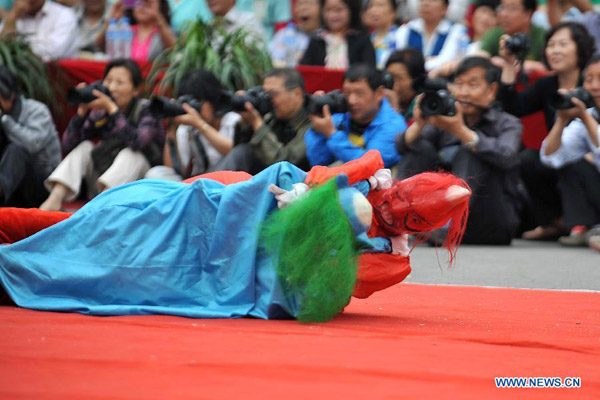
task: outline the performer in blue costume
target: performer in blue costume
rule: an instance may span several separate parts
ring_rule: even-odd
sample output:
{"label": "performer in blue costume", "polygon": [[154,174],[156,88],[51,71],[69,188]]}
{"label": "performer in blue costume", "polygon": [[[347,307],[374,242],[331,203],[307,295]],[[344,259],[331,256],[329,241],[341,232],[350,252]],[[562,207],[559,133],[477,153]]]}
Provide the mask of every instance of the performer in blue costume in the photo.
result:
{"label": "performer in blue costume", "polygon": [[[341,176],[329,185],[335,189],[327,195],[325,187],[318,202],[322,203],[298,221],[298,210],[319,189],[314,189],[289,207],[278,211],[276,198],[268,190],[270,184],[286,190],[305,180],[306,173],[283,161],[272,166],[247,181],[227,186],[211,180],[200,179],[191,184],[152,180],[140,181],[121,186],[100,195],[68,219],[14,244],[0,247],[0,283],[17,305],[32,309],[102,315],[165,314],[202,318],[231,318],[248,316],[262,318],[297,318],[305,321],[330,319],[346,305],[350,298],[356,276],[357,236],[364,247],[375,247],[375,251],[391,252],[390,241],[384,238],[367,239],[365,234],[371,223],[371,208],[367,200]],[[308,265],[306,251],[294,256],[294,240],[307,241],[310,235],[318,235],[319,248],[312,249]],[[276,215],[276,225],[283,224],[294,228],[274,229],[269,219]],[[345,233],[327,230],[329,225],[341,225]],[[368,183],[360,182],[361,191],[368,192]]]}

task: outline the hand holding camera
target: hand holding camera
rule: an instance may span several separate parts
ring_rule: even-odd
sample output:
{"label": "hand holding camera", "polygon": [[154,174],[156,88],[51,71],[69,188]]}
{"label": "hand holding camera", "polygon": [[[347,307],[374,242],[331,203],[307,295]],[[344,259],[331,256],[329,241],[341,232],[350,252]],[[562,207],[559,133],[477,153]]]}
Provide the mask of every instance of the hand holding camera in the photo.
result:
{"label": "hand holding camera", "polygon": [[244,111],[237,111],[241,116],[243,121],[247,124],[251,126],[253,131],[255,132],[262,126],[264,122],[262,117],[258,110],[254,107],[252,102],[246,101],[244,104]]}
{"label": "hand holding camera", "polygon": [[499,54],[504,60],[512,65],[514,65],[517,60],[524,60],[530,48],[530,42],[529,37],[524,33],[520,32],[510,36],[506,34],[502,35],[499,42]]}
{"label": "hand holding camera", "polygon": [[557,109],[557,119],[561,120],[566,124],[575,118],[583,119],[584,115],[585,114],[590,102],[593,104],[591,97],[583,88],[578,88],[571,91],[568,91],[564,89],[559,89],[555,96],[551,99],[550,104]]}
{"label": "hand holding camera", "polygon": [[335,133],[336,131],[335,127],[333,123],[332,116],[329,105],[325,104],[322,108],[322,115],[314,114],[310,114],[309,117],[311,121],[313,130],[325,136],[325,137],[329,137]]}
{"label": "hand holding camera", "polygon": [[204,120],[196,109],[187,103],[183,103],[181,106],[185,114],[181,114],[177,116],[173,117],[173,122],[178,125],[184,125],[191,126],[195,128],[202,133],[203,133],[206,128],[208,124]]}
{"label": "hand holding camera", "polygon": [[445,115],[441,114],[430,116],[428,118],[428,122],[439,129],[450,133],[460,139],[463,130],[466,126],[464,122],[462,110],[460,103],[455,103],[454,108],[455,112],[451,115]]}
{"label": "hand holding camera", "polygon": [[112,98],[109,90],[103,85],[101,81],[97,81],[87,85],[83,83],[78,84],[75,88],[69,88],[67,95],[67,99],[70,104],[77,104],[78,108],[77,112],[79,116],[83,117],[91,110],[106,110],[110,115],[118,111],[118,107]]}

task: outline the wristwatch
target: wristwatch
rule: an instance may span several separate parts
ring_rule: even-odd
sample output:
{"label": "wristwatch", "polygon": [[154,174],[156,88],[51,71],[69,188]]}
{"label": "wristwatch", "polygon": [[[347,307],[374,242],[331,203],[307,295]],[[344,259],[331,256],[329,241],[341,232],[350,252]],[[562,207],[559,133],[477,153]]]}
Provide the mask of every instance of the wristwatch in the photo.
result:
{"label": "wristwatch", "polygon": [[475,136],[474,139],[468,142],[463,143],[464,146],[470,150],[474,150],[479,143],[480,141],[479,134],[478,136],[475,132]]}

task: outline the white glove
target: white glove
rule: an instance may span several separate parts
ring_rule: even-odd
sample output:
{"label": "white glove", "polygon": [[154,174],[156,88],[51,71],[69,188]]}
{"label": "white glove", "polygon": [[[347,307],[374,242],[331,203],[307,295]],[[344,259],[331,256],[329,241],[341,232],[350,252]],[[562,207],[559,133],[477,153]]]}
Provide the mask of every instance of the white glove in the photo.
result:
{"label": "white glove", "polygon": [[374,175],[368,178],[368,180],[372,190],[375,189],[381,190],[385,189],[389,189],[392,185],[393,182],[390,169],[378,169]]}
{"label": "white glove", "polygon": [[408,245],[408,234],[403,234],[399,236],[390,237],[392,248],[392,254],[399,254],[406,257],[410,254],[410,249]]}
{"label": "white glove", "polygon": [[298,199],[301,195],[307,192],[309,188],[306,184],[302,183],[294,183],[290,191],[287,191],[273,184],[270,185],[268,189],[269,192],[274,194],[279,209],[283,208],[287,206]]}

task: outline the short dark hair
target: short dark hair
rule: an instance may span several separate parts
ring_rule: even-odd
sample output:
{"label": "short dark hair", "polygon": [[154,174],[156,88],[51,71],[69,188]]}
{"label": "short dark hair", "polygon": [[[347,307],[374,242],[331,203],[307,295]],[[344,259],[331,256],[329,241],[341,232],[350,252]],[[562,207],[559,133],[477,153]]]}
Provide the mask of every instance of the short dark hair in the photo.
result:
{"label": "short dark hair", "polygon": [[377,70],[371,65],[364,63],[357,63],[350,66],[345,73],[343,79],[344,81],[357,82],[361,80],[366,80],[371,89],[375,91],[378,88],[383,85],[383,75],[382,71]]}
{"label": "short dark hair", "polygon": [[[397,10],[397,1],[395,0],[388,0],[390,4],[395,11]],[[368,1],[364,2],[364,9],[368,8],[371,2],[371,0],[366,0]]]}
{"label": "short dark hair", "polygon": [[[362,23],[362,16],[361,18],[362,10],[362,0],[342,0],[349,9],[350,11],[350,28],[359,31],[365,31],[366,29]],[[321,14],[323,11],[326,0],[321,0]]]}
{"label": "short dark hair", "polygon": [[544,50],[542,57],[542,60],[548,69],[551,69],[546,56],[546,48],[550,39],[561,29],[568,29],[571,35],[571,39],[575,42],[577,51],[577,65],[581,72],[584,69],[595,50],[595,40],[584,26],[578,23],[566,21],[568,22],[562,22],[556,25],[546,34]]}
{"label": "short dark hair", "polygon": [[[170,25],[171,21],[171,16],[170,7],[168,1],[169,0],[159,0],[159,9],[163,17],[167,23],[167,25]],[[129,18],[131,25],[137,25],[137,21],[135,18],[134,14],[133,9],[126,9],[125,14],[126,17]]]}
{"label": "short dark hair", "polygon": [[497,66],[493,65],[489,58],[478,56],[471,56],[463,59],[458,66],[454,75],[455,78],[461,75],[474,68],[478,67],[484,69],[484,76],[486,80],[489,84],[499,81],[501,70]]}
{"label": "short dark hair", "polygon": [[500,4],[500,0],[477,0],[473,8],[473,11],[480,7],[488,7],[495,11]]}
{"label": "short dark hair", "polygon": [[294,68],[283,67],[279,68],[275,68],[271,70],[265,74],[264,78],[275,77],[282,78],[284,81],[284,85],[287,90],[291,90],[296,88],[300,88],[304,93],[305,87],[304,80],[302,74]]}
{"label": "short dark hair", "polygon": [[211,103],[215,110],[216,111],[222,111],[226,109],[228,104],[226,98],[224,95],[225,89],[223,85],[219,80],[212,72],[202,69],[193,69],[186,73],[180,82],[176,95],[178,96],[188,95],[193,97],[199,101],[205,101]]}
{"label": "short dark hair", "polygon": [[588,67],[599,62],[600,62],[600,54],[595,54],[591,56],[586,65],[583,71],[584,75]]}
{"label": "short dark hair", "polygon": [[14,94],[16,95],[18,92],[18,87],[14,76],[8,68],[4,65],[0,65],[0,96],[6,100],[10,99],[11,95]]}
{"label": "short dark hair", "polygon": [[385,66],[386,70],[390,65],[399,63],[405,66],[410,76],[413,80],[426,74],[425,67],[425,61],[421,51],[414,48],[407,48],[402,50],[397,50],[390,54]]}
{"label": "short dark hair", "polygon": [[538,4],[537,0],[522,0],[523,8],[524,6],[525,11],[532,11],[532,13],[536,11],[538,6]]}
{"label": "short dark hair", "polygon": [[121,58],[122,59],[115,59],[109,62],[106,66],[104,72],[103,78],[106,78],[111,69],[118,67],[123,67],[129,71],[132,83],[135,88],[139,87],[142,83],[142,74],[139,65],[134,60]]}

